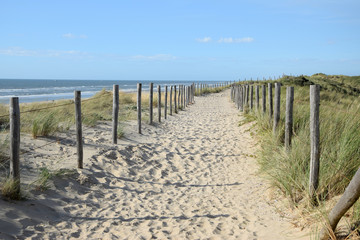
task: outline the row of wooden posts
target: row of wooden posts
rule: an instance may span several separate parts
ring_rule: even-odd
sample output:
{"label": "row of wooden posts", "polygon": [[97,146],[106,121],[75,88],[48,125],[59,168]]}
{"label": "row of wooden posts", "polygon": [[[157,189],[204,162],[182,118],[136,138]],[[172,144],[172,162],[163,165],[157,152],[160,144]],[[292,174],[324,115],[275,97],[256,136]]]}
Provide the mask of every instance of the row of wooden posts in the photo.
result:
{"label": "row of wooden posts", "polygon": [[[311,148],[310,161],[309,190],[309,195],[314,204],[316,197],[316,190],[318,187],[319,182],[320,150],[320,122],[319,118],[320,106],[320,86],[316,85],[310,85],[310,140]],[[321,240],[327,240],[331,234],[330,232],[335,230],[338,223],[342,217],[360,197],[360,167],[347,187],[343,195],[328,215],[328,222],[329,226],[324,227],[319,236]],[[280,116],[280,107],[281,85],[280,83],[275,83],[275,102],[274,109],[273,108],[272,83],[268,83],[268,94],[266,98],[266,85],[262,85],[262,108],[261,110],[265,115],[267,106],[270,124],[272,120],[274,134],[276,134],[278,127]],[[231,89],[231,99],[235,102],[238,109],[243,111],[247,108],[251,110],[254,108],[253,103],[253,85],[236,85],[234,84]],[[293,128],[293,114],[294,92],[294,87],[287,87],[286,92],[285,132],[285,148],[290,151]],[[260,93],[259,95],[260,85],[255,85],[255,109],[260,111]],[[268,99],[268,104],[266,104],[266,99]]]}
{"label": "row of wooden posts", "polygon": [[[311,148],[310,168],[309,191],[310,196],[314,197],[319,181],[319,165],[320,151],[319,140],[320,136],[319,125],[320,86],[316,85],[310,85],[310,126]],[[262,85],[262,111],[264,115],[268,112],[270,124],[272,123],[273,129],[275,135],[279,127],[280,113],[281,83],[275,83],[274,107],[273,104],[273,83],[268,83],[268,89],[266,97],[266,85]],[[242,111],[246,108],[253,109],[253,85],[232,85],[231,98],[236,104],[238,108]],[[287,87],[286,92],[285,128],[285,145],[286,149],[290,150],[293,130],[293,113],[294,91],[294,87]],[[260,94],[260,86],[255,84],[255,106],[256,110],[260,110],[260,100],[259,102]],[[266,104],[266,99],[268,99],[268,104]]]}
{"label": "row of wooden posts", "polygon": [[[180,109],[185,109],[189,105],[194,103],[195,92],[196,92],[195,84],[191,84],[190,86],[180,85],[176,86],[170,86],[170,91],[168,91],[168,86],[165,86],[164,91],[164,119],[167,119],[168,107],[169,106],[169,115],[173,115],[173,109],[176,114]],[[142,88],[142,84],[138,82],[137,87],[137,129],[139,134],[143,133],[141,130],[142,124],[142,108],[141,104]],[[154,120],[153,119],[153,83],[150,83],[149,90],[149,124],[153,124]],[[157,96],[158,104],[157,102],[158,114],[158,122],[161,122],[161,97],[162,93],[160,84],[157,87]],[[168,92],[169,94],[169,104],[168,103]]]}
{"label": "row of wooden posts", "polygon": [[[165,96],[164,109],[164,119],[167,119],[168,107],[169,106],[169,115],[170,115],[184,109],[195,102],[194,95],[202,95],[206,89],[220,87],[224,87],[230,83],[226,83],[220,83],[209,85],[204,83],[192,84],[188,86],[182,85],[175,86],[170,86],[170,91],[168,91],[168,86],[165,86],[164,91]],[[10,123],[10,178],[16,181],[18,188],[17,190],[20,191],[20,117],[19,97],[11,97],[9,109]],[[77,158],[78,168],[83,168],[83,142],[82,125],[81,102],[81,91],[75,91],[74,94],[76,137],[77,147]],[[112,140],[113,144],[117,144],[119,105],[119,85],[113,85],[113,101],[112,124]],[[142,83],[137,83],[137,129],[139,134],[141,134],[141,118],[142,110],[141,103]],[[150,119],[149,124],[153,124],[153,83],[150,83],[149,94],[149,115]],[[158,122],[161,122],[161,94],[162,94],[160,85],[157,86],[158,102]],[[169,105],[168,103],[168,92],[169,94]]]}

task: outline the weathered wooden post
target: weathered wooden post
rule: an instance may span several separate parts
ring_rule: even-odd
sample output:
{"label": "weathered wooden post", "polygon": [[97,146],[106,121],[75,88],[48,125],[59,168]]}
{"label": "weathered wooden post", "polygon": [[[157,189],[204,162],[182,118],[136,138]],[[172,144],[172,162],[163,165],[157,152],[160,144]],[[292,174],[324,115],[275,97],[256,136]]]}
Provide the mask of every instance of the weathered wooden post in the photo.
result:
{"label": "weathered wooden post", "polygon": [[10,100],[9,116],[10,118],[10,176],[11,180],[13,180],[15,184],[15,188],[16,193],[20,193],[20,165],[19,161],[20,153],[20,119],[19,98],[17,97],[11,97]]}
{"label": "weathered wooden post", "polygon": [[174,109],[175,113],[178,113],[177,96],[177,89],[175,84],[174,87]]}
{"label": "weathered wooden post", "polygon": [[149,88],[149,124],[153,124],[153,83],[150,83]]}
{"label": "weathered wooden post", "polygon": [[247,105],[249,108],[249,92],[250,86],[248,85],[246,85],[246,99]]}
{"label": "weathered wooden post", "polygon": [[165,89],[165,94],[164,98],[165,96],[164,103],[164,119],[167,119],[167,99],[168,91],[168,87],[166,84]]}
{"label": "weathered wooden post", "polygon": [[256,103],[255,105],[256,107],[257,112],[259,109],[259,85],[256,85],[255,92],[255,97],[256,101],[255,99]]}
{"label": "weathered wooden post", "polygon": [[320,93],[320,85],[311,85],[310,88],[310,134],[311,146],[310,165],[309,188],[309,194],[311,199],[314,199],[316,191],[318,187],[319,179],[319,168],[320,164],[319,160],[320,156],[320,140],[319,117]]}
{"label": "weathered wooden post", "polygon": [[232,102],[233,100],[234,102],[234,86],[231,86],[230,97]]}
{"label": "weathered wooden post", "polygon": [[263,113],[265,116],[266,110],[266,85],[262,85],[262,107]]}
{"label": "weathered wooden post", "polygon": [[250,88],[250,109],[253,109],[253,85],[251,85]]}
{"label": "weathered wooden post", "polygon": [[290,150],[292,136],[293,126],[293,111],[294,91],[294,87],[287,87],[286,92],[286,107],[285,126],[285,145],[286,149]]}
{"label": "weathered wooden post", "polygon": [[[339,200],[331,211],[328,217],[329,223],[331,230],[331,231],[335,231],[336,227],[338,223],[342,217],[353,205],[359,198],[360,196],[360,168],[359,168],[350,182],[341,198]],[[321,231],[320,236],[320,240],[328,240],[329,238],[330,232],[330,228],[329,230],[327,226]]]}
{"label": "weathered wooden post", "polygon": [[158,122],[161,122],[161,86],[159,85],[157,86],[158,94]]}
{"label": "weathered wooden post", "polygon": [[182,105],[182,85],[179,85],[179,89],[178,100],[178,109],[181,110],[182,108],[181,103]]}
{"label": "weathered wooden post", "polygon": [[275,98],[274,115],[273,129],[273,133],[275,136],[277,129],[280,119],[280,107],[281,89],[281,84],[279,83],[275,83]]}
{"label": "weathered wooden post", "polygon": [[169,98],[170,102],[170,115],[172,115],[172,109],[173,95],[173,86],[170,86],[170,100]]}
{"label": "weathered wooden post", "polygon": [[76,126],[77,144],[77,148],[78,164],[78,168],[82,169],[83,167],[83,146],[82,131],[82,127],[81,108],[81,91],[75,91],[75,114]]}
{"label": "weathered wooden post", "polygon": [[119,105],[119,85],[113,85],[113,106],[112,123],[112,140],[113,144],[117,144],[117,137],[118,123]]}
{"label": "weathered wooden post", "polygon": [[248,85],[244,85],[243,90],[244,88],[244,97],[245,107],[248,107],[248,90],[247,92]]}
{"label": "weathered wooden post", "polygon": [[272,83],[268,83],[268,97],[269,113],[269,119],[270,123],[271,123],[273,115],[273,104],[272,89]]}
{"label": "weathered wooden post", "polygon": [[239,98],[238,100],[239,94],[238,90],[239,90],[237,86],[235,87],[234,88],[234,102],[236,106],[237,109],[239,109],[239,100],[238,102]]}
{"label": "weathered wooden post", "polygon": [[239,97],[240,111],[244,111],[244,103],[245,105],[244,100],[244,94],[245,96],[244,91],[244,86],[241,86],[240,84],[239,89]]}
{"label": "weathered wooden post", "polygon": [[141,134],[141,91],[142,85],[143,84],[139,83],[137,85],[137,121],[138,133]]}

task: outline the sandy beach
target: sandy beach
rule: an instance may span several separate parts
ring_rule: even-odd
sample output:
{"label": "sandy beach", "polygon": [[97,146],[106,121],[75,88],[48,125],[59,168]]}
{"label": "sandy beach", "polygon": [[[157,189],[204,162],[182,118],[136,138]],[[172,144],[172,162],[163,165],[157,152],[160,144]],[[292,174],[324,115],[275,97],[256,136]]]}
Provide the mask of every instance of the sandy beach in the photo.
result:
{"label": "sandy beach", "polygon": [[[291,214],[275,207],[276,199],[270,198],[269,184],[257,174],[258,168],[255,157],[258,146],[256,139],[252,135],[251,123],[239,126],[242,116],[231,101],[229,90],[223,92],[195,98],[195,103],[185,110],[153,126],[144,124],[142,136],[136,133],[136,123],[130,122],[124,124],[125,135],[116,146],[111,143],[111,123],[101,123],[95,127],[84,130],[84,169],[77,171],[75,140],[74,132],[62,133],[53,138],[39,138],[35,140],[25,135],[21,137],[21,149],[29,152],[21,158],[21,177],[24,184],[33,183],[38,177],[40,168],[46,167],[51,171],[62,169],[76,170],[52,178],[49,182],[49,188],[44,191],[37,190],[32,184],[25,191],[27,200],[19,201],[10,201],[0,200],[0,239],[7,239],[310,239],[308,233],[297,228],[291,223]],[[43,148],[33,150],[49,141],[56,141]]]}

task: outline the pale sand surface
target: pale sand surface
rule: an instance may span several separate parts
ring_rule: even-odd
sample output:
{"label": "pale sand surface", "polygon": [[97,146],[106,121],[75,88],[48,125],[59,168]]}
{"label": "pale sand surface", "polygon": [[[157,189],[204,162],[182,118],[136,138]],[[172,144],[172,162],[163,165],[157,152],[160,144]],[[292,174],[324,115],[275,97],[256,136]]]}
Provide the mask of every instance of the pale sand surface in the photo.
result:
{"label": "pale sand surface", "polygon": [[[115,146],[111,144],[111,126],[108,122],[84,131],[85,153],[84,168],[69,176],[55,177],[51,182],[50,189],[43,192],[31,190],[35,187],[29,187],[27,200],[15,202],[0,200],[0,239],[7,239],[134,239],[306,239],[311,239],[307,232],[294,228],[289,219],[281,216],[294,217],[288,214],[280,214],[267,194],[269,186],[257,173],[258,167],[254,158],[258,147],[255,140],[250,135],[251,124],[238,126],[242,118],[229,99],[229,90],[221,93],[195,98],[196,103],[175,116],[170,116],[158,126],[145,125],[141,136],[137,135],[135,123],[127,123],[125,127],[125,137]],[[59,135],[59,142],[25,155],[22,159],[22,181],[29,183],[38,177],[39,167],[46,167],[53,170],[61,168],[75,169],[76,165],[75,137],[72,132]],[[39,139],[33,140],[27,136],[22,136],[22,149],[27,150],[46,143],[49,139]]]}

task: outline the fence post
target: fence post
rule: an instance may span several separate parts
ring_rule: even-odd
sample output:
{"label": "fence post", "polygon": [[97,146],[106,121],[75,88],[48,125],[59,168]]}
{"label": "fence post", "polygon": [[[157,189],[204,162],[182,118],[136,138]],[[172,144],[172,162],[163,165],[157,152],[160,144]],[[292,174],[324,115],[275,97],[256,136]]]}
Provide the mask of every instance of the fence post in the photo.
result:
{"label": "fence post", "polygon": [[268,83],[268,96],[269,112],[269,119],[270,123],[271,123],[273,115],[273,104],[272,89],[272,83]]}
{"label": "fence post", "polygon": [[166,84],[165,89],[165,94],[164,98],[165,96],[164,105],[164,119],[167,119],[167,99],[168,91],[168,87]]}
{"label": "fence post", "polygon": [[158,94],[158,122],[161,122],[161,86],[159,85],[157,86]]}
{"label": "fence post", "polygon": [[179,89],[178,102],[178,108],[179,110],[183,107],[179,104],[181,104],[181,100],[182,92],[181,94],[182,90],[181,85],[179,85]]}
{"label": "fence post", "polygon": [[259,85],[256,85],[255,95],[256,103],[256,109],[258,112],[259,108]]}
{"label": "fence post", "polygon": [[250,109],[253,109],[253,85],[251,85],[250,88]]}
{"label": "fence post", "polygon": [[275,135],[278,125],[280,118],[280,107],[281,89],[281,84],[279,83],[275,83],[275,98],[274,115],[273,130],[273,134]]}
{"label": "fence post", "polygon": [[149,90],[149,124],[152,124],[153,122],[153,83],[150,83]]}
{"label": "fence post", "polygon": [[10,176],[12,180],[16,183],[16,192],[19,193],[20,191],[20,169],[19,165],[20,149],[20,119],[19,98],[17,97],[12,97],[10,100],[10,110],[9,108],[10,116],[10,170]]}
{"label": "fence post", "polygon": [[239,97],[238,97],[239,99],[240,111],[244,111],[244,86],[239,85],[239,91],[238,89],[239,93]]}
{"label": "fence post", "polygon": [[246,100],[248,108],[250,104],[249,101],[249,92],[250,86],[248,85],[246,85]]}
{"label": "fence post", "polygon": [[81,109],[81,91],[75,91],[75,114],[76,126],[77,144],[77,148],[78,164],[78,168],[82,169],[83,167],[83,148],[82,129]]}
{"label": "fence post", "polygon": [[[352,179],[349,184],[346,188],[344,193],[329,214],[328,218],[331,229],[333,231],[335,230],[337,225],[341,218],[352,206],[358,199],[360,195],[360,168],[359,168]],[[325,240],[329,239],[329,234],[330,232],[327,226],[321,231],[320,236],[320,240]]]}
{"label": "fence post", "polygon": [[112,118],[113,132],[112,136],[113,138],[112,140],[113,144],[117,144],[117,136],[118,122],[119,104],[119,85],[113,85],[113,114]]}
{"label": "fence post", "polygon": [[137,121],[138,133],[141,134],[141,97],[142,85],[143,84],[139,83],[137,85]]}
{"label": "fence post", "polygon": [[174,87],[174,109],[175,113],[178,113],[177,96],[177,89],[175,84]]}
{"label": "fence post", "polygon": [[313,198],[317,189],[319,180],[319,169],[320,147],[319,145],[320,141],[319,118],[320,93],[320,86],[316,85],[311,85],[310,88],[310,135],[311,145],[310,166],[309,189],[309,193],[311,198]]}
{"label": "fence post", "polygon": [[173,86],[170,86],[170,100],[169,98],[170,102],[170,115],[172,115],[172,106],[173,96],[172,98],[173,92]]}
{"label": "fence post", "polygon": [[285,148],[289,150],[291,145],[291,141],[293,128],[293,111],[294,91],[294,87],[287,87],[286,92],[286,108],[285,127]]}
{"label": "fence post", "polygon": [[263,113],[265,116],[266,110],[266,85],[262,85],[262,107]]}

